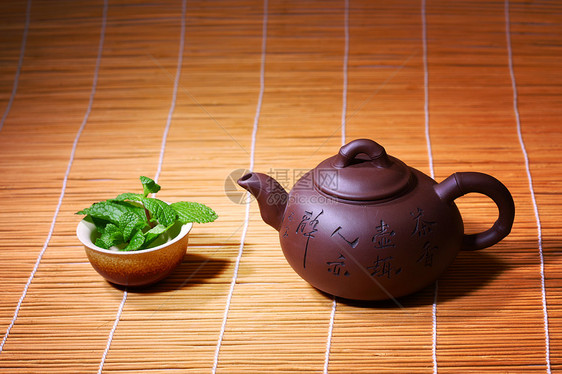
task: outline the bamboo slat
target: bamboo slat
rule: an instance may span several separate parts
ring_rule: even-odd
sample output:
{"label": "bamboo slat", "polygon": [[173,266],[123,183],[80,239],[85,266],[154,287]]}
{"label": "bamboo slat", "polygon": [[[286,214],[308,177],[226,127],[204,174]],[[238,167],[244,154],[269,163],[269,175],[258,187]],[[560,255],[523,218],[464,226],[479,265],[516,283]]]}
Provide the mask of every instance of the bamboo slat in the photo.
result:
{"label": "bamboo slat", "polygon": [[[143,1],[136,0],[22,1],[5,0],[0,3],[0,187],[0,373],[176,372],[181,373],[551,373],[562,370],[560,223],[562,116],[562,6],[561,2],[402,0],[388,2],[356,0],[302,1],[295,0]],[[511,235],[490,249],[461,253],[436,285],[394,302],[356,302],[332,298],[313,289],[289,267],[279,246],[277,232],[262,222],[256,203],[239,203],[244,194],[230,182],[248,168],[275,176],[289,189],[303,172],[336,153],[343,141],[365,137],[381,142],[389,153],[441,181],[455,171],[481,171],[495,176],[508,186],[516,202],[516,219]],[[167,280],[145,290],[128,290],[108,284],[92,269],[75,235],[78,209],[125,191],[138,191],[138,175],[156,176],[163,189],[158,195],[162,200],[195,200],[213,207],[221,217],[214,223],[194,226],[185,260]],[[457,200],[468,232],[479,232],[492,224],[498,212],[486,197],[469,195]]]}

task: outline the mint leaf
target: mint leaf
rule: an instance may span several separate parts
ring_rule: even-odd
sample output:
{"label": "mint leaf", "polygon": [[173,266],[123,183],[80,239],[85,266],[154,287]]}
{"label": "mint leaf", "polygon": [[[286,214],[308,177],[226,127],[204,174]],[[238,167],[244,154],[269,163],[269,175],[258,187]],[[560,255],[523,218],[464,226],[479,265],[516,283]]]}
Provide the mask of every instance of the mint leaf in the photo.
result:
{"label": "mint leaf", "polygon": [[217,219],[218,216],[216,212],[207,206],[201,203],[181,201],[181,202],[172,203],[170,206],[177,213],[178,219],[183,225],[190,222],[205,223],[212,222]]}
{"label": "mint leaf", "polygon": [[105,228],[103,234],[96,240],[95,245],[105,249],[109,249],[112,246],[124,243],[122,232],[115,224],[109,223]]}
{"label": "mint leaf", "polygon": [[125,213],[126,211],[135,213],[138,217],[147,222],[148,222],[148,218],[146,216],[145,210],[144,206],[140,203],[132,201],[110,201],[124,208]]}
{"label": "mint leaf", "polygon": [[120,217],[118,226],[122,233],[124,242],[128,242],[136,231],[142,230],[146,225],[147,227],[147,222],[139,217],[138,215],[133,212],[129,211],[124,213]]}
{"label": "mint leaf", "polygon": [[144,197],[142,194],[128,193],[123,193],[119,195],[115,198],[111,200],[114,201],[122,201],[129,200],[141,202]]}
{"label": "mint leaf", "polygon": [[[142,202],[145,198],[143,195],[139,194],[127,193],[119,194],[115,199],[107,200],[126,207],[129,211],[134,213],[143,221],[147,223],[149,222],[148,212],[145,208]],[[129,199],[131,201],[125,201]]]}
{"label": "mint leaf", "polygon": [[156,239],[162,234],[168,230],[171,226],[167,227],[161,224],[159,224],[154,227],[145,233],[144,236],[145,242],[143,248],[147,247]]}
{"label": "mint leaf", "polygon": [[161,188],[154,180],[148,177],[144,176],[140,176],[140,180],[143,186],[143,190],[145,198],[150,193],[157,193]]}
{"label": "mint leaf", "polygon": [[102,201],[104,202],[95,203],[90,207],[83,210],[76,214],[84,214],[89,215],[94,218],[99,220],[106,221],[110,222],[118,226],[121,215],[129,210],[126,206],[109,201]]}
{"label": "mint leaf", "polygon": [[129,244],[122,250],[127,251],[133,251],[137,250],[141,248],[145,242],[145,237],[141,230],[137,230],[133,236],[131,238]]}
{"label": "mint leaf", "polygon": [[157,219],[157,222],[165,226],[169,226],[173,224],[177,217],[176,211],[170,207],[167,203],[161,200],[154,198],[144,198],[143,203],[145,207],[150,213],[153,219]]}
{"label": "mint leaf", "polygon": [[100,235],[104,233],[105,229],[105,227],[111,222],[106,221],[102,219],[97,218],[90,216],[88,216],[92,221],[96,227],[97,231],[101,234]]}

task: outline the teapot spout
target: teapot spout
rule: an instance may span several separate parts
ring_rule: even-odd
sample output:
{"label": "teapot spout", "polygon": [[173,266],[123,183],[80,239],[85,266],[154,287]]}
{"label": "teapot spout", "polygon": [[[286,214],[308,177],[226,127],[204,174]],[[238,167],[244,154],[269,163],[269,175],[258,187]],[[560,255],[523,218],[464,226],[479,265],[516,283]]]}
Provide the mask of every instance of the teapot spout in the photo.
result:
{"label": "teapot spout", "polygon": [[239,179],[237,183],[252,194],[258,202],[262,219],[269,225],[279,231],[281,227],[288,198],[288,194],[282,186],[274,179],[266,174],[250,172]]}

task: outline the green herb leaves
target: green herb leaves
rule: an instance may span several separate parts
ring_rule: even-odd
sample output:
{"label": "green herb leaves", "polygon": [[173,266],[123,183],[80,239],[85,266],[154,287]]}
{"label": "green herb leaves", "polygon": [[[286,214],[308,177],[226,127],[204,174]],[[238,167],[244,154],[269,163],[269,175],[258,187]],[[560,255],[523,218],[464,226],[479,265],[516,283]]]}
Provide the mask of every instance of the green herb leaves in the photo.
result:
{"label": "green herb leaves", "polygon": [[103,248],[107,249],[112,246],[121,244],[124,242],[122,233],[117,226],[112,223],[108,223],[101,232],[101,236],[96,240],[95,244]]}
{"label": "green herb leaves", "polygon": [[103,221],[107,221],[112,223],[118,226],[121,215],[127,212],[131,212],[139,215],[139,212],[141,212],[141,218],[144,213],[144,209],[142,207],[136,206],[127,202],[123,202],[107,200],[109,201],[102,201],[104,202],[95,203],[90,207],[76,213],[79,214],[84,214]]}
{"label": "green herb leaves", "polygon": [[143,186],[143,194],[127,193],[120,194],[116,198],[96,203],[89,207],[76,213],[89,216],[95,224],[99,235],[95,242],[97,246],[106,249],[115,246],[124,251],[133,251],[147,248],[154,240],[167,231],[177,222],[184,224],[192,222],[205,223],[214,221],[218,216],[211,208],[199,203],[185,201],[169,204],[159,199],[147,197],[149,193],[157,193],[161,187],[151,178],[141,176],[140,179]]}
{"label": "green herb leaves", "polygon": [[145,198],[150,193],[157,193],[161,188],[155,181],[148,177],[142,176],[140,176],[140,179],[143,186],[143,191]]}
{"label": "green herb leaves", "polygon": [[119,223],[118,227],[122,233],[124,242],[128,242],[137,232],[137,231],[142,230],[146,225],[146,221],[144,220],[136,214],[132,212],[126,212],[119,217]]}
{"label": "green herb leaves", "polygon": [[169,226],[174,223],[177,217],[177,213],[166,203],[160,200],[153,198],[143,198],[142,202],[153,218],[159,223],[165,226]]}
{"label": "green herb leaves", "polygon": [[210,208],[202,204],[194,202],[188,202],[182,201],[182,202],[171,203],[171,208],[175,210],[178,215],[178,220],[183,224],[190,222],[205,223],[212,222],[218,217],[216,213]]}

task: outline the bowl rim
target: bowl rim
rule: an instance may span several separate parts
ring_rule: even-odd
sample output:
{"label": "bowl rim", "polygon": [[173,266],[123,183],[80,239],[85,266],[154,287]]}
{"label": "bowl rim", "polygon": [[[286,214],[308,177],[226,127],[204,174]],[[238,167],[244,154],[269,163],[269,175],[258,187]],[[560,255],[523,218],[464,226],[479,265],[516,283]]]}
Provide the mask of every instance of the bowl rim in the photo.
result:
{"label": "bowl rim", "polygon": [[81,243],[88,248],[96,251],[102,253],[122,256],[143,254],[160,250],[171,245],[185,237],[191,230],[193,223],[187,223],[182,225],[179,234],[172,239],[158,246],[136,251],[120,251],[105,249],[95,245],[91,239],[91,234],[94,229],[95,231],[95,225],[91,222],[87,221],[85,216],[77,225],[76,234]]}

